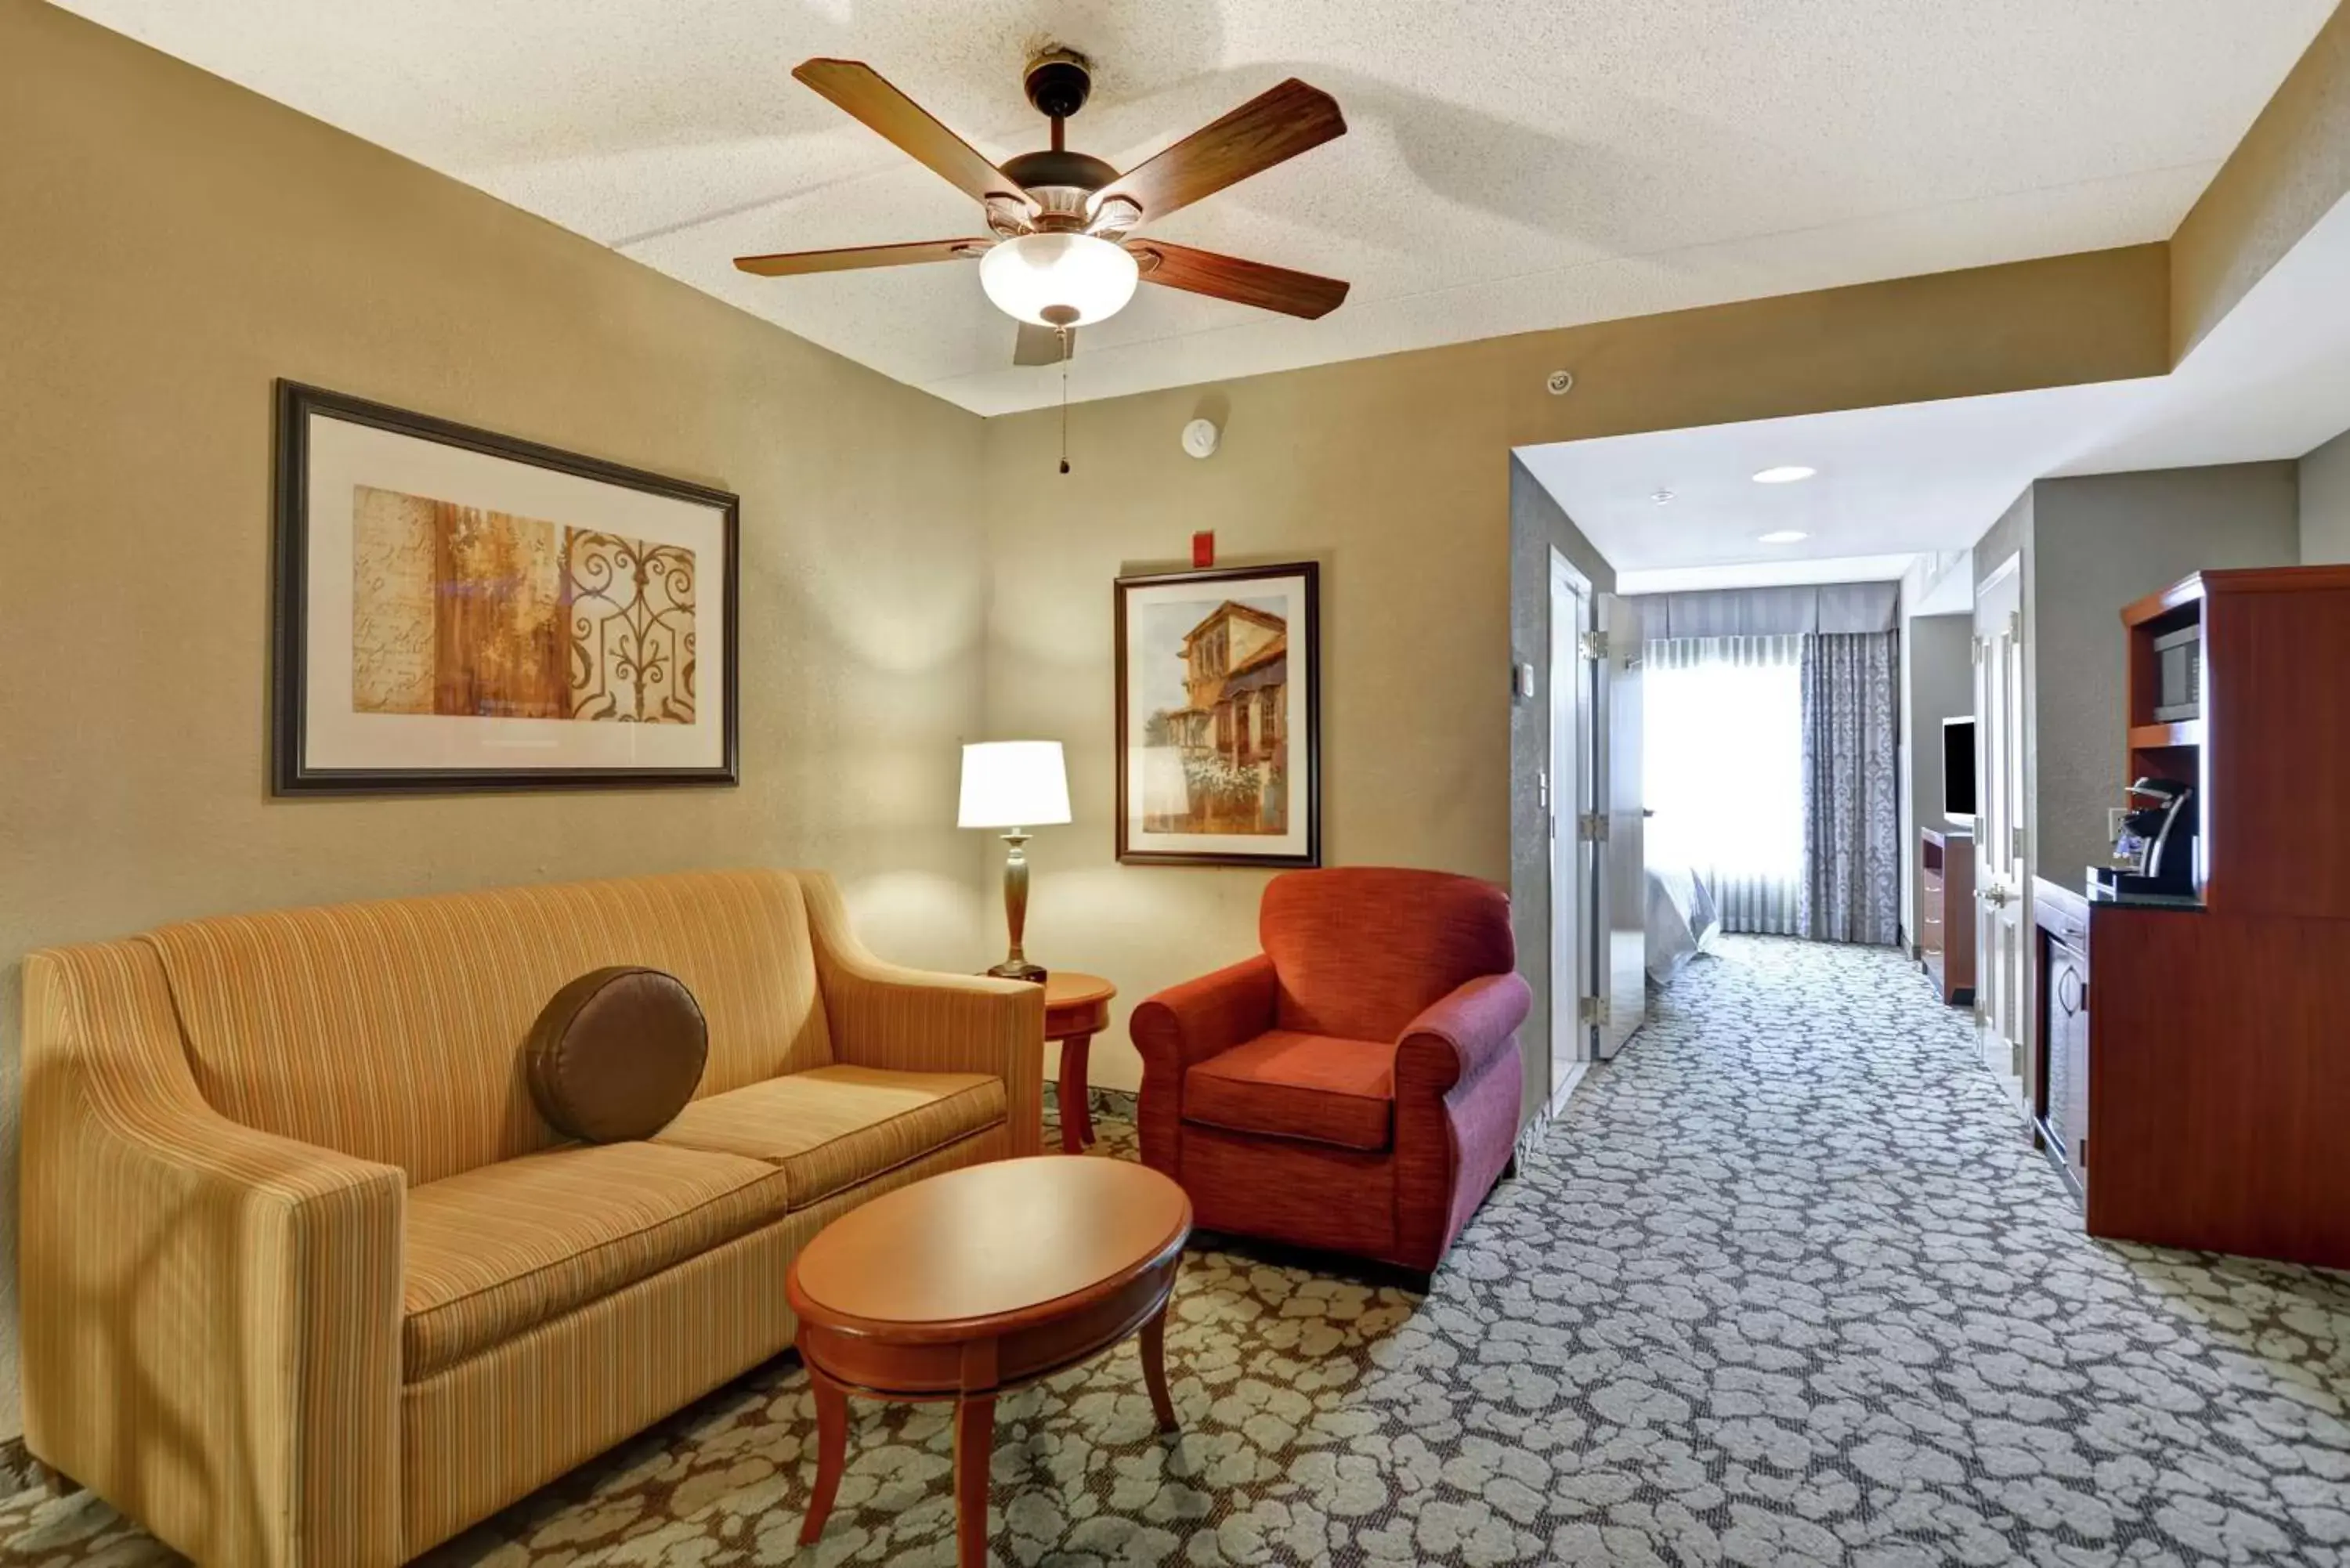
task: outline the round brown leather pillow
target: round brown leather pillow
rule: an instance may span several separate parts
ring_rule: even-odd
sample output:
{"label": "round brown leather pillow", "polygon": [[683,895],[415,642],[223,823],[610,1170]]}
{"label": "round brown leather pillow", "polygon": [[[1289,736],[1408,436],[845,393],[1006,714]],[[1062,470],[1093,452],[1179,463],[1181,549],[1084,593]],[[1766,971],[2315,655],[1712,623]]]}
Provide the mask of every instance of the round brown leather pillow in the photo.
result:
{"label": "round brown leather pillow", "polygon": [[588,1142],[608,1143],[649,1137],[669,1123],[689,1101],[699,1084],[707,1057],[707,1027],[702,1013],[686,986],[667,972],[644,967],[621,966],[600,969],[579,977],[560,989],[536,1019],[524,1049],[531,1093],[543,1116],[560,1131]]}

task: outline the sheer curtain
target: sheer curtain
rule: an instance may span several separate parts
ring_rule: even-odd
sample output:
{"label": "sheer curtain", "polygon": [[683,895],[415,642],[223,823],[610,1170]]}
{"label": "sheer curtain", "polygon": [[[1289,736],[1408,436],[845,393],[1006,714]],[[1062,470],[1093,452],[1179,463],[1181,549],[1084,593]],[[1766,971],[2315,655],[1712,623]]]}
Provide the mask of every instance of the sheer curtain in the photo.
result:
{"label": "sheer curtain", "polygon": [[1648,826],[1648,856],[1654,865],[1687,867],[1711,888],[1725,930],[1795,935],[1798,929],[1804,872],[1804,710],[1799,636],[1747,636],[1653,640],[1646,645],[1644,791],[1654,815]]}

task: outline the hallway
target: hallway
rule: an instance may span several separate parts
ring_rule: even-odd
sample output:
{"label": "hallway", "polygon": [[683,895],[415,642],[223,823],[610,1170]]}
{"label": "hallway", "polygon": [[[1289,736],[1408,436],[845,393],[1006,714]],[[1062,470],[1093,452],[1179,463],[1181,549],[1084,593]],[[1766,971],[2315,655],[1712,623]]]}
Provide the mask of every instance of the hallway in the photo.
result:
{"label": "hallway", "polygon": [[[993,1463],[994,1561],[1025,1564],[1453,1563],[2332,1563],[2350,1562],[2350,1278],[2095,1245],[1971,1054],[1969,1029],[1893,951],[1736,937],[1687,969],[1617,1063],[1597,1073],[1471,1226],[1426,1300],[1282,1261],[1203,1249],[1188,1258],[1167,1347],[1182,1436],[1156,1438],[1131,1347],[1003,1402]],[[785,1356],[432,1553],[436,1564],[951,1563],[948,1421],[936,1408],[857,1407],[848,1476],[825,1541],[795,1554],[812,1422],[800,1368]],[[48,1503],[32,1494],[0,1504],[0,1563],[145,1564],[169,1555],[88,1498]],[[1110,1121],[1104,1149],[1131,1157],[1131,1124]]]}
{"label": "hallway", "polygon": [[1574,1449],[1627,1494],[1588,1519],[1615,1560],[1823,1561],[1882,1563],[2350,1562],[2350,1279],[2295,1268],[2095,1243],[1975,1053],[1965,1012],[1939,1007],[1917,972],[1891,951],[1737,937],[1684,972],[1628,1053],[1578,1098],[1534,1178],[1540,1205],[1513,1209],[1494,1251],[1557,1282],[1528,1289],[1545,1328],[1580,1343],[1564,1400],[1589,1427]]}

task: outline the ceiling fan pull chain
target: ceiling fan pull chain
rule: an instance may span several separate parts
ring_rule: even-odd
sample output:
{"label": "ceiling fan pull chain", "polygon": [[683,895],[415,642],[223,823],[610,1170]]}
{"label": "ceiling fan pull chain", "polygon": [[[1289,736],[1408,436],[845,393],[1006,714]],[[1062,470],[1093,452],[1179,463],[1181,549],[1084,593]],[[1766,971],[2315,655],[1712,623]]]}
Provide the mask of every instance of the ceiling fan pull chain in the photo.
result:
{"label": "ceiling fan pull chain", "polygon": [[1063,352],[1061,362],[1061,417],[1059,472],[1066,476],[1070,471],[1067,451],[1068,383],[1067,328],[1055,328],[1062,339]]}

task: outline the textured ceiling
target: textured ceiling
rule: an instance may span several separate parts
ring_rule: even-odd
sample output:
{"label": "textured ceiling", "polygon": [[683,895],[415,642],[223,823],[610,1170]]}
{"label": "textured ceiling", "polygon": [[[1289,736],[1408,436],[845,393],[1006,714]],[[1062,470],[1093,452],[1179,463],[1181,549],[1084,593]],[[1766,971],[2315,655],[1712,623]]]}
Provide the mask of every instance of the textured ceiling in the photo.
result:
{"label": "textured ceiling", "polygon": [[1025,56],[1050,41],[1093,56],[1098,88],[1069,140],[1125,167],[1292,73],[1334,93],[1351,124],[1347,137],[1171,217],[1161,237],[1353,280],[1351,300],[1317,324],[1149,287],[1125,314],[1085,334],[1070,394],[1097,397],[1495,335],[2166,237],[2331,11],[2326,0],[63,0],[73,10],[548,217],[876,369],[986,413],[1054,401],[1059,372],[1008,365],[1013,332],[962,264],[784,280],[747,279],[728,265],[732,254],[983,233],[972,203],[787,77],[798,59],[821,53],[866,59],[992,157],[1042,145],[1044,128],[1019,93]]}

